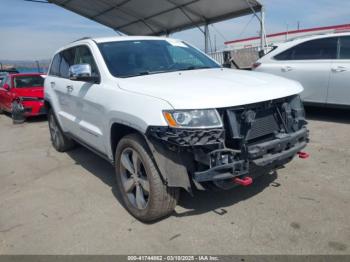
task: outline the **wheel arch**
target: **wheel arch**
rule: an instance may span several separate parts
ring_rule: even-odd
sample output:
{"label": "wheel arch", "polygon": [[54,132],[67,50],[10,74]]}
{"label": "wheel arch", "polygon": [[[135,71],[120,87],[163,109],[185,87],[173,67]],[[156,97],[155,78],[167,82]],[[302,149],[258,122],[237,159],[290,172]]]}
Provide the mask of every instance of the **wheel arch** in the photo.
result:
{"label": "wheel arch", "polygon": [[163,181],[167,186],[171,187],[175,187],[184,188],[186,191],[191,192],[191,186],[186,166],[181,159],[178,153],[172,152],[163,144],[148,138],[145,133],[135,128],[125,124],[119,123],[113,123],[111,127],[110,134],[110,141],[111,149],[113,153],[113,162],[116,163],[115,154],[117,146],[121,139],[127,135],[132,134],[139,134],[145,141],[148,147],[149,152],[151,157],[154,162],[157,169]]}
{"label": "wheel arch", "polygon": [[113,157],[113,161],[115,161],[115,153],[117,146],[122,138],[130,134],[138,134],[144,137],[144,134],[139,130],[135,128],[128,125],[116,122],[115,122],[111,125],[110,132],[110,147]]}
{"label": "wheel arch", "polygon": [[51,102],[45,99],[44,102],[44,106],[46,110],[47,113],[52,107]]}

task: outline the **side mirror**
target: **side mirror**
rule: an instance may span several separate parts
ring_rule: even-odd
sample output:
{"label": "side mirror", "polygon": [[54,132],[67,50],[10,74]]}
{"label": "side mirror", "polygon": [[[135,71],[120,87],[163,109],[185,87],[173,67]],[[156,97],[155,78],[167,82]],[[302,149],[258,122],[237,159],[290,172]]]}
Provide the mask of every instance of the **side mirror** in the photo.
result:
{"label": "side mirror", "polygon": [[88,64],[75,64],[77,65],[72,65],[69,69],[69,76],[70,80],[76,81],[95,82],[99,79],[98,78],[93,76],[92,77],[92,73],[91,66]]}
{"label": "side mirror", "polygon": [[10,86],[6,83],[2,86],[5,90],[9,91],[10,90]]}

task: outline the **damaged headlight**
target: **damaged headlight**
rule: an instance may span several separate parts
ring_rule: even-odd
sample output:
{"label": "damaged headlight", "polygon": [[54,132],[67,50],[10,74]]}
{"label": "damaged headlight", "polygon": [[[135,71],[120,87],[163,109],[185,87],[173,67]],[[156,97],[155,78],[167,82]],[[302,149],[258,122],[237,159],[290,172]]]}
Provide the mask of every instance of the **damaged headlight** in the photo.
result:
{"label": "damaged headlight", "polygon": [[184,110],[164,111],[163,114],[167,122],[170,127],[181,128],[212,128],[223,127],[222,122],[217,110],[213,109],[206,109],[202,110]]}

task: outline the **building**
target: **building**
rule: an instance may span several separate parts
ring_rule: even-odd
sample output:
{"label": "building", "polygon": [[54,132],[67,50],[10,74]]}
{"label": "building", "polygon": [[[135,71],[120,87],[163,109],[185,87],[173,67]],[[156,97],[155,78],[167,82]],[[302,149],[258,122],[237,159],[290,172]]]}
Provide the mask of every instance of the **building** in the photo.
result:
{"label": "building", "polygon": [[[303,37],[314,35],[332,33],[350,31],[350,24],[341,25],[322,27],[314,28],[298,30],[289,31],[283,32],[267,35],[267,43],[270,47],[272,44],[277,43],[285,42],[292,39]],[[250,37],[252,38],[241,39],[225,42],[226,48],[228,50],[254,49],[259,48],[261,43],[260,41],[260,37]]]}

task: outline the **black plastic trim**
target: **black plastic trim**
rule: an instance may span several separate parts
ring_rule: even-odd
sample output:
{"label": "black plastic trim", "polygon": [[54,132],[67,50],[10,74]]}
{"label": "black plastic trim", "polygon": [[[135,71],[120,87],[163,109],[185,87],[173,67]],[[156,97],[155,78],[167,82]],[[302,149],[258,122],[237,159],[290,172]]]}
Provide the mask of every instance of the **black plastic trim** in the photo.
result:
{"label": "black plastic trim", "polygon": [[170,145],[174,145],[184,147],[200,146],[209,145],[219,145],[224,142],[225,134],[225,130],[222,128],[200,129],[181,129],[166,127],[158,127],[152,126],[147,129],[146,134],[147,137],[152,138],[166,142]]}

